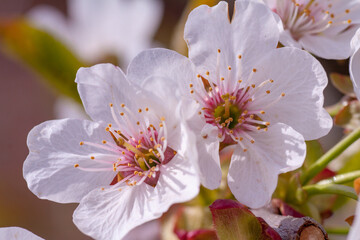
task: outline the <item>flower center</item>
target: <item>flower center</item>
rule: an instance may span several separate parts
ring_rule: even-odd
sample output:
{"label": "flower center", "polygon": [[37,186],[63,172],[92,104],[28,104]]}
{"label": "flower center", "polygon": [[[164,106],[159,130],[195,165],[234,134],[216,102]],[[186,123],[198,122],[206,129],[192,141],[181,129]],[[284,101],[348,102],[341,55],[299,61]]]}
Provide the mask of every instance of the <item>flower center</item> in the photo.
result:
{"label": "flower center", "polygon": [[224,101],[222,104],[217,106],[214,110],[214,117],[216,121],[224,127],[227,127],[228,129],[232,129],[238,124],[238,120],[242,112],[240,108],[235,104],[231,103],[230,99],[229,98],[230,94],[226,94],[222,96],[221,96]]}
{"label": "flower center", "polygon": [[330,0],[325,1],[305,0],[277,0],[277,3],[275,11],[281,18],[284,24],[284,27],[290,31],[294,39],[298,40],[306,34],[319,34],[325,31],[330,27],[335,26],[343,26],[344,29],[346,29],[352,21],[346,16],[350,13],[350,9],[347,9],[343,12],[339,12],[340,6],[332,7],[337,3]]}
{"label": "flower center", "polygon": [[[157,127],[149,123],[150,119],[140,113],[144,112],[139,108],[139,115],[135,114],[125,107],[125,103],[120,105],[125,111],[117,113],[112,103],[110,105],[111,110],[116,127],[114,129],[113,124],[109,124],[105,129],[110,135],[113,141],[109,142],[105,140],[100,144],[89,142],[80,142],[80,145],[86,145],[108,151],[110,155],[99,155],[99,157],[91,156],[91,160],[111,167],[109,168],[87,168],[75,163],[75,167],[85,171],[110,171],[115,172],[115,176],[109,185],[124,186],[122,185],[132,186],[140,184],[144,182],[149,185],[155,187],[158,181],[160,174],[160,167],[166,164],[173,159],[177,152],[168,146],[166,125],[165,118],[161,118]],[[121,118],[125,125],[119,123],[118,114]],[[150,111],[146,107],[145,112]]]}

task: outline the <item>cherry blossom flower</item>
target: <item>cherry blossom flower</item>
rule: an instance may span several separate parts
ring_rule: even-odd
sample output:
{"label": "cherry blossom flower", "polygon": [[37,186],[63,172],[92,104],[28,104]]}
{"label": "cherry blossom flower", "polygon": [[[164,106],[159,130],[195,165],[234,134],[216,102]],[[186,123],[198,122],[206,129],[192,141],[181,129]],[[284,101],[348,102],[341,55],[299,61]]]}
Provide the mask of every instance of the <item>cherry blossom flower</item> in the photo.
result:
{"label": "cherry blossom flower", "polygon": [[354,91],[358,99],[360,99],[360,67],[359,69],[360,63],[360,28],[356,33],[354,37],[351,42],[352,50],[353,48],[354,52],[350,59],[350,74],[352,82],[354,87]]}
{"label": "cherry blossom flower", "polygon": [[108,54],[114,55],[119,58],[119,62],[126,66],[130,61],[134,57],[141,51],[151,46],[152,38],[160,22],[162,14],[162,5],[160,0],[109,0],[105,1],[91,0],[67,0],[69,19],[66,19],[64,15],[54,8],[47,6],[40,6],[29,12],[28,17],[36,26],[48,31],[61,39],[76,53],[84,60],[91,62],[99,61]]}
{"label": "cherry blossom flower", "polygon": [[37,236],[31,232],[25,229],[18,227],[6,227],[4,228],[0,228],[0,239],[13,240],[20,239],[20,240],[24,239],[29,240],[42,240],[44,239]]}
{"label": "cherry blossom flower", "polygon": [[234,148],[228,176],[228,183],[232,192],[239,201],[251,207],[261,207],[269,201],[277,183],[277,175],[300,167],[305,159],[305,141],[318,138],[327,134],[332,125],[332,120],[323,107],[323,90],[327,84],[327,78],[325,72],[317,60],[306,52],[295,48],[286,48],[276,49],[279,37],[278,25],[271,11],[262,3],[244,0],[235,2],[235,12],[230,24],[227,3],[221,1],[216,7],[200,6],[191,12],[185,27],[185,38],[189,47],[189,59],[168,50],[158,50],[146,51],[142,57],[145,64],[140,64],[143,68],[138,70],[140,76],[158,76],[168,80],[170,75],[172,80],[179,84],[185,98],[183,106],[182,117],[187,119],[190,126],[197,136],[197,144],[202,185],[213,190],[218,187],[221,181],[219,150],[228,147]]}
{"label": "cherry blossom flower", "polygon": [[283,23],[283,31],[281,32],[280,41],[284,46],[291,46],[304,49],[322,58],[329,59],[347,59],[351,54],[350,42],[355,32],[360,25],[360,1],[356,0],[264,0],[271,9],[280,17],[279,21]]}
{"label": "cherry blossom flower", "polygon": [[[167,96],[166,85],[162,86],[163,79],[152,77],[145,78],[142,86],[134,84],[134,79],[143,77],[135,71],[140,60],[137,57],[127,70],[129,74],[127,78],[119,68],[109,64],[96,65],[90,68],[81,68],[77,74],[78,89],[86,111],[93,121],[70,119],[55,120],[42,123],[31,130],[28,137],[28,145],[30,152],[25,162],[23,171],[30,190],[40,198],[62,203],[81,202],[73,216],[74,222],[82,232],[97,239],[121,239],[132,229],[141,224],[161,216],[172,204],[187,201],[196,196],[199,190],[199,181],[191,160],[197,156],[192,138],[177,116],[176,112],[179,93]],[[152,87],[153,91],[145,91],[145,87]]]}

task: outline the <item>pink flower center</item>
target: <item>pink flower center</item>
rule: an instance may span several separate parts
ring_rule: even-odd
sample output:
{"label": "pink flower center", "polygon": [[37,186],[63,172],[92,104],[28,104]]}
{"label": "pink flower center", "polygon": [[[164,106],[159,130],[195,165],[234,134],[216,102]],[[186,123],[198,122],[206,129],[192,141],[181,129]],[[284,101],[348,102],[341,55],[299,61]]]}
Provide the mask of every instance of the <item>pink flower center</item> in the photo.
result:
{"label": "pink flower center", "polygon": [[[257,85],[251,82],[258,69],[253,68],[251,73],[246,81],[233,79],[231,73],[232,69],[230,65],[228,68],[229,73],[227,78],[219,77],[220,57],[221,52],[219,48],[218,53],[218,59],[217,70],[215,70],[215,78],[211,76],[208,70],[204,76],[199,74],[197,77],[198,81],[190,85],[190,92],[193,97],[201,106],[200,111],[197,113],[204,119],[206,123],[218,127],[218,137],[221,142],[226,145],[237,144],[241,145],[244,151],[247,151],[247,147],[243,144],[245,140],[253,145],[255,141],[249,133],[253,131],[267,131],[270,122],[264,120],[265,116],[265,110],[269,107],[277,103],[286,94],[283,93],[274,100],[270,100],[259,109],[258,105],[259,99],[263,102],[269,96],[271,91],[265,87],[274,82],[272,79],[268,79]],[[205,139],[209,136],[205,133],[202,137]],[[241,55],[238,55],[238,62],[242,59]],[[239,63],[238,71],[241,68]]]}
{"label": "pink flower center", "polygon": [[[167,145],[167,131],[165,118],[161,118],[156,126],[149,124],[148,118],[143,115],[150,110],[146,107],[144,114],[141,108],[136,115],[128,109],[124,104],[120,104],[125,112],[117,112],[112,103],[110,106],[116,128],[110,123],[105,129],[111,136],[113,141],[102,140],[102,144],[87,142],[80,142],[80,145],[86,145],[108,151],[110,155],[105,160],[102,154],[99,159],[94,156],[90,156],[90,160],[107,165],[109,167],[103,168],[88,168],[79,166],[79,164],[75,164],[75,167],[85,171],[110,171],[114,172],[114,179],[108,184],[121,186],[125,184],[128,186],[133,186],[144,182],[149,185],[155,187],[158,181],[160,174],[160,166],[166,164],[173,159],[177,152]],[[118,117],[119,115],[127,125],[120,124]]]}
{"label": "pink flower center", "polygon": [[346,29],[352,21],[346,16],[350,13],[350,9],[343,9],[340,2],[345,2],[339,0],[335,1],[331,0],[277,0],[275,12],[279,15],[283,22],[284,28],[289,30],[295,40],[298,40],[305,35],[312,34],[319,34],[331,27],[342,26],[342,30]]}

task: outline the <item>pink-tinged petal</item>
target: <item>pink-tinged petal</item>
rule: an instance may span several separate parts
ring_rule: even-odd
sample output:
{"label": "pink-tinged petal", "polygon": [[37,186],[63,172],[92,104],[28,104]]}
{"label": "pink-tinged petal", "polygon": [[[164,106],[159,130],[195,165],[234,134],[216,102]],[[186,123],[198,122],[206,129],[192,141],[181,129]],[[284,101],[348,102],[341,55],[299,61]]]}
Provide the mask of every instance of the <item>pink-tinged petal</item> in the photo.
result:
{"label": "pink-tinged petal", "polygon": [[[258,59],[258,55],[276,47],[279,37],[279,27],[271,11],[263,4],[258,1],[236,1],[234,15],[231,24],[228,14],[228,6],[226,2],[221,2],[217,5],[211,8],[204,5],[193,10],[190,14],[186,23],[184,35],[189,47],[189,57],[198,68],[199,73],[204,75],[208,70],[211,76],[215,74],[218,68],[220,77],[228,77],[228,66],[230,66],[235,70],[231,72],[231,76],[234,77],[238,67],[239,55],[243,56],[240,65],[242,70],[238,69],[244,78],[249,74],[250,70],[249,66],[253,65]],[[261,19],[254,22],[254,18]],[[257,32],[252,30],[257,28]],[[217,62],[219,66],[217,69]]]}
{"label": "pink-tinged petal", "polygon": [[136,99],[138,95],[137,88],[126,79],[124,74],[121,69],[111,64],[99,64],[89,68],[81,68],[79,69],[75,80],[78,85],[78,90],[87,114],[95,121],[103,121],[107,123],[113,123],[113,118],[109,104],[112,103],[114,106],[115,113],[119,114],[122,110],[120,108],[121,104],[125,104],[130,109],[136,111],[135,103],[134,99]]}
{"label": "pink-tinged petal", "polygon": [[201,183],[208,189],[214,189],[218,188],[221,182],[222,173],[220,164],[219,149],[219,140],[217,137],[217,131],[218,133],[217,127],[213,126],[207,123],[203,128],[201,134],[198,135],[196,145],[198,153],[198,167],[199,167]]}
{"label": "pink-tinged petal", "polygon": [[196,173],[192,165],[191,161],[178,156],[164,166],[161,166],[161,174],[158,182],[155,188],[147,184],[142,184],[124,188],[120,191],[116,185],[110,188],[102,190],[96,189],[83,198],[73,216],[73,221],[82,232],[96,239],[120,239],[126,235],[130,230],[146,222],[159,217],[173,204],[190,200],[198,194],[199,188],[199,181]]}
{"label": "pink-tinged petal", "polygon": [[[358,48],[351,58],[350,61],[350,74],[352,82],[354,87],[354,91],[358,99],[360,99],[360,48]],[[360,34],[359,35],[360,37]]]}
{"label": "pink-tinged petal", "polygon": [[351,45],[350,47],[350,42],[355,33],[357,29],[356,27],[351,27],[353,28],[348,29],[342,33],[333,36],[311,35],[307,35],[303,37],[299,40],[300,44],[302,45],[304,49],[322,58],[327,59],[344,59],[349,58],[352,52]]}
{"label": "pink-tinged petal", "polygon": [[[324,98],[323,91],[328,82],[326,74],[322,66],[316,59],[306,52],[295,48],[282,48],[271,51],[268,55],[264,57],[259,65],[254,66],[258,70],[254,75],[253,81],[257,85],[266,80],[271,78],[274,82],[265,86],[256,92],[254,98],[256,99],[250,108],[256,110],[260,109],[265,111],[264,118],[272,124],[278,122],[288,124],[304,136],[305,140],[311,140],[319,138],[327,134],[330,130],[332,126],[332,119],[323,107]],[[270,90],[269,94],[264,93],[266,90]],[[280,96],[284,93],[284,97]]]}
{"label": "pink-tinged petal", "polygon": [[293,38],[289,30],[285,30],[281,33],[280,38],[280,42],[285,46],[293,47],[301,49],[302,47],[300,43]]}
{"label": "pink-tinged petal", "polygon": [[221,49],[221,58],[219,71],[221,76],[227,76],[227,67],[231,66],[235,67],[234,46],[230,21],[228,14],[228,3],[222,1],[214,7],[210,7],[206,5],[202,5],[193,10],[189,15],[185,26],[184,35],[185,41],[187,42],[189,49],[189,56],[196,66],[200,66],[199,73],[204,74],[207,70],[211,74],[215,74],[218,54],[218,49]]}
{"label": "pink-tinged petal", "polygon": [[110,135],[106,135],[105,127],[99,124],[84,120],[78,120],[66,119],[45,122],[33,128],[29,133],[27,142],[29,149],[29,154],[24,163],[23,170],[24,177],[30,190],[41,199],[47,199],[62,203],[79,202],[83,196],[95,188],[103,185],[110,184],[115,175],[111,171],[105,172],[98,172],[82,171],[74,167],[76,163],[81,167],[103,168],[108,166],[90,159],[92,155],[97,159],[118,159],[112,153],[104,150],[84,145],[80,146],[79,142],[84,141],[93,142],[95,138],[100,146],[102,140],[112,141]]}
{"label": "pink-tinged petal", "polygon": [[360,235],[360,205],[358,201],[355,214],[355,218],[352,225],[350,229],[350,231],[348,235],[347,240],[358,240],[358,239]]}
{"label": "pink-tinged petal", "polygon": [[37,236],[31,232],[25,229],[18,227],[7,227],[5,228],[0,228],[0,239],[9,240],[42,240],[44,239]]}
{"label": "pink-tinged petal", "polygon": [[167,92],[165,99],[171,96],[179,99],[184,92],[190,91],[186,83],[195,77],[194,67],[190,60],[174,51],[159,48],[155,49],[146,50],[137,55],[130,64],[127,73],[129,81],[136,83],[141,86],[150,91],[154,91],[157,93],[158,86],[153,86],[146,83],[149,78],[160,78],[162,81],[161,85],[168,86],[168,88],[173,88],[171,92]]}
{"label": "pink-tinged petal", "polygon": [[278,174],[290,171],[299,168],[303,163],[306,153],[306,145],[302,136],[292,128],[283,124],[277,124],[270,127],[267,132],[260,132],[257,134],[251,135],[255,141],[254,144],[249,143],[248,151],[244,152],[241,148],[236,148],[231,159],[228,176],[228,182],[230,189],[238,201],[252,208],[258,208],[264,206],[270,201],[277,184]]}
{"label": "pink-tinged petal", "polygon": [[241,67],[241,75],[240,79],[246,79],[252,70],[254,64],[258,62],[260,56],[276,48],[279,40],[279,26],[273,14],[268,7],[260,2],[242,0],[240,1],[235,1],[234,15],[231,23],[233,36],[231,36],[232,40],[231,44],[234,46],[232,58],[238,58],[238,54],[242,56],[240,61]]}

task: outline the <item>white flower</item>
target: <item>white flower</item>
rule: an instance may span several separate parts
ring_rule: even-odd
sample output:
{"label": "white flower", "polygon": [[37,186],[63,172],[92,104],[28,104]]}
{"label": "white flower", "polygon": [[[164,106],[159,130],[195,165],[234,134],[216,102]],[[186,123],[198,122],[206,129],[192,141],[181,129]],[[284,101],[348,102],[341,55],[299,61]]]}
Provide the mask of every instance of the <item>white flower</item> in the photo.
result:
{"label": "white flower", "polygon": [[[191,162],[192,158],[197,157],[193,141],[176,115],[177,98],[178,94],[169,95],[162,83],[164,79],[139,75],[135,70],[141,67],[141,54],[129,66],[127,79],[119,68],[107,63],[79,70],[76,79],[80,95],[86,111],[93,121],[69,119],[57,120],[45,122],[32,129],[28,137],[28,145],[30,152],[24,164],[24,176],[31,191],[41,198],[63,203],[81,202],[73,217],[75,223],[81,231],[97,239],[121,239],[130,230],[143,223],[159,217],[174,203],[187,201],[196,196],[199,190],[199,181]],[[143,77],[143,88],[133,83],[135,79]],[[152,87],[152,91],[146,91],[144,87]]]}
{"label": "white flower", "polygon": [[358,99],[360,100],[360,28],[356,33],[354,37],[351,42],[352,50],[353,48],[354,52],[350,59],[350,74],[352,82],[354,87],[354,91]]}
{"label": "white flower", "polygon": [[280,42],[286,46],[291,46],[304,49],[322,58],[329,59],[346,59],[351,55],[350,41],[355,32],[360,25],[360,0],[268,0],[264,0],[273,11],[278,14],[282,22],[284,28],[280,37]]}
{"label": "white flower", "polygon": [[13,240],[17,240],[15,239],[22,240],[42,240],[44,239],[37,236],[31,232],[25,229],[18,227],[7,227],[5,228],[0,228],[0,239]]}
{"label": "white flower", "polygon": [[109,54],[115,55],[125,67],[133,57],[141,51],[151,46],[152,38],[160,22],[162,14],[162,5],[160,0],[108,0],[104,1],[92,0],[67,0],[69,19],[67,19],[56,9],[46,6],[40,6],[32,10],[28,15],[29,19],[39,27],[52,33],[64,41],[76,53],[84,60],[92,63]]}
{"label": "white flower", "polygon": [[[197,146],[199,158],[199,168],[202,174],[201,180],[204,186],[211,189],[217,188],[221,180],[219,149],[228,146],[235,148],[228,175],[228,183],[232,192],[240,202],[254,208],[263,206],[269,201],[277,183],[277,175],[300,167],[305,157],[305,140],[315,139],[327,134],[332,125],[332,120],[323,107],[323,90],[327,84],[327,78],[325,72],[317,60],[306,52],[295,48],[286,48],[276,49],[279,37],[277,23],[271,11],[262,3],[251,1],[236,1],[233,19],[229,22],[227,2],[220,2],[216,7],[200,6],[191,12],[185,27],[185,38],[188,44],[190,61],[186,58],[170,51],[162,50],[147,51],[147,57],[143,56],[144,62],[140,76],[161,76],[167,79],[169,75],[182,87],[184,96],[193,99],[184,105],[182,116],[189,120],[189,124],[197,136]],[[188,117],[192,112],[194,117]]]}

